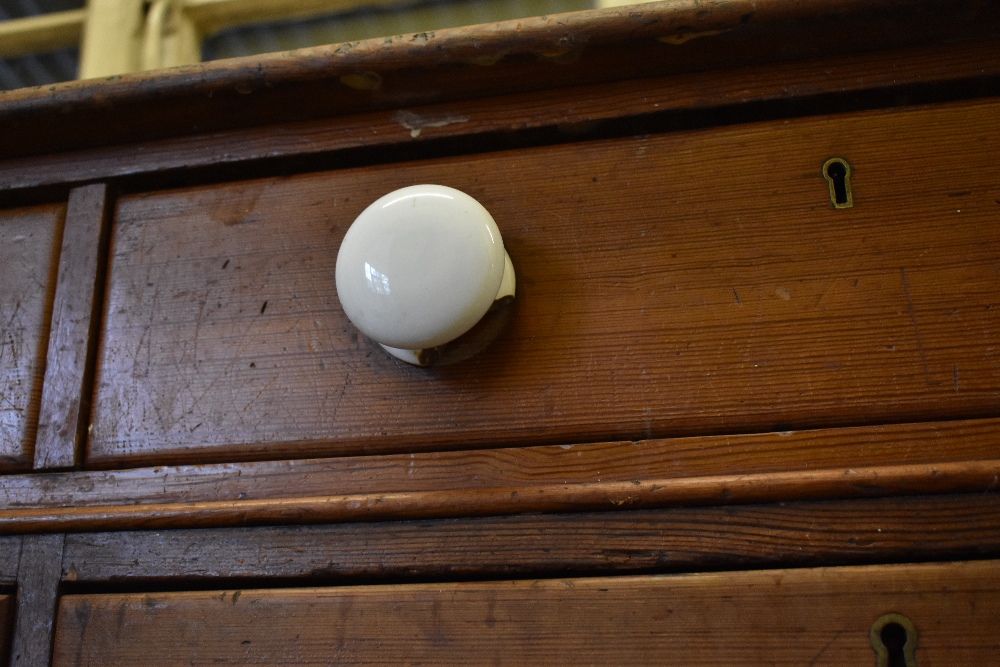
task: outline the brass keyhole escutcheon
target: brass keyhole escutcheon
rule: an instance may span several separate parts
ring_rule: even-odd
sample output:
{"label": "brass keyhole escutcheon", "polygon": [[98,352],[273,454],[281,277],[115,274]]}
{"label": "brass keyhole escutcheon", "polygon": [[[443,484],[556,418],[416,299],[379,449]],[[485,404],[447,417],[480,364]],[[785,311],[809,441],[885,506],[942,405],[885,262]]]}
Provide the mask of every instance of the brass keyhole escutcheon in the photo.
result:
{"label": "brass keyhole escutcheon", "polygon": [[853,195],[851,187],[851,178],[852,170],[848,162],[842,158],[836,157],[828,159],[823,165],[822,174],[829,184],[830,199],[834,208],[843,209],[853,207]]}
{"label": "brass keyhole escutcheon", "polygon": [[916,667],[915,653],[917,646],[917,630],[911,621],[903,615],[895,613],[889,613],[878,618],[871,627],[870,634],[870,640],[876,655],[876,667]]}

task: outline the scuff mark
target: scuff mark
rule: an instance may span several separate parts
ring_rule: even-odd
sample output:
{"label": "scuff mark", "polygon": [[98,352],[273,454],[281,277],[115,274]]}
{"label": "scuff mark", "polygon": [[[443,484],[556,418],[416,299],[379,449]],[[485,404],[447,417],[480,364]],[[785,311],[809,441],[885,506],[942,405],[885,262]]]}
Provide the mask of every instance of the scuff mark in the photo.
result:
{"label": "scuff mark", "polygon": [[342,57],[346,55],[355,49],[359,42],[355,41],[343,43],[338,45],[333,54],[336,56]]}
{"label": "scuff mark", "polygon": [[411,111],[399,110],[394,115],[394,119],[406,129],[410,131],[411,138],[418,138],[423,130],[429,128],[438,128],[457,123],[465,123],[470,121],[469,117],[458,115],[447,115],[443,117],[424,117]]}
{"label": "scuff mark", "polygon": [[722,34],[729,32],[729,29],[721,29],[717,30],[695,31],[682,30],[673,34],[659,37],[657,41],[672,45],[681,45],[694,39]]}
{"label": "scuff mark", "polygon": [[818,663],[820,659],[835,642],[845,633],[841,630],[836,633],[820,650],[818,654],[811,660],[808,667],[814,667]]}
{"label": "scuff mark", "polygon": [[930,377],[930,372],[929,365],[923,341],[918,319],[916,314],[905,267],[899,267],[901,282],[907,302],[908,313],[912,324],[925,377],[929,383]]}

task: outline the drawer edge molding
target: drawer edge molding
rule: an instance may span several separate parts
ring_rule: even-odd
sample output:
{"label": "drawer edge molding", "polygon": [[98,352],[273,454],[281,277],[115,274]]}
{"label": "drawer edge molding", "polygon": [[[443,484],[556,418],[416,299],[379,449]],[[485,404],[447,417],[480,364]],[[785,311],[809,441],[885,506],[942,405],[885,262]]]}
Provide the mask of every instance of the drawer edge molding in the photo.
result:
{"label": "drawer edge molding", "polygon": [[0,510],[6,512],[123,505],[166,505],[184,503],[255,501],[332,496],[368,496],[387,493],[449,492],[470,493],[485,489],[508,489],[653,480],[715,479],[753,475],[761,479],[771,474],[936,465],[974,461],[990,461],[1000,458],[1000,418],[741,434],[482,449],[470,448],[371,456],[259,461],[56,472],[0,477]]}
{"label": "drawer edge molding", "polygon": [[658,508],[680,506],[721,505],[841,498],[870,498],[900,495],[994,492],[1000,487],[1000,459],[932,464],[890,466],[701,477],[566,484],[557,484],[434,491],[372,493],[313,497],[112,505],[10,510],[0,510],[0,534],[150,529],[320,523],[506,515],[549,512],[571,512]]}

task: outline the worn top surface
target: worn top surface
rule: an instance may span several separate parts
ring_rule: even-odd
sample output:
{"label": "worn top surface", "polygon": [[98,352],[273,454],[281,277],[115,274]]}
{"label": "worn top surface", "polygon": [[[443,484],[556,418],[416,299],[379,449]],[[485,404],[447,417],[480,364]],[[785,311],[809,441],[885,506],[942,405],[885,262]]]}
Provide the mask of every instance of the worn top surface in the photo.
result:
{"label": "worn top surface", "polygon": [[1000,32],[1000,7],[971,0],[950,3],[892,0],[674,0],[637,6],[589,11],[361,41],[206,63],[174,69],[0,92],[0,158],[163,137],[459,99],[757,63],[805,58],[825,53],[850,53],[994,36]]}

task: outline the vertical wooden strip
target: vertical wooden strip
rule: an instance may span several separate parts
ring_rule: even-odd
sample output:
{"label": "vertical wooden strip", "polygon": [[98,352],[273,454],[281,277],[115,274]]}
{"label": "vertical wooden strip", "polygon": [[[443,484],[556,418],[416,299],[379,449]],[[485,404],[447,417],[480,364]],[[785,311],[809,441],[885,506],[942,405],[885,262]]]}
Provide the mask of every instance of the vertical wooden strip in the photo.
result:
{"label": "vertical wooden strip", "polygon": [[22,545],[17,584],[17,609],[10,661],[10,667],[47,667],[50,662],[55,615],[61,571],[64,534],[25,537]]}
{"label": "vertical wooden strip", "polygon": [[70,468],[75,465],[84,440],[89,406],[90,387],[95,363],[96,339],[110,221],[110,200],[106,184],[95,184],[74,189],[70,194],[60,256],[37,437],[34,455],[34,469]]}

